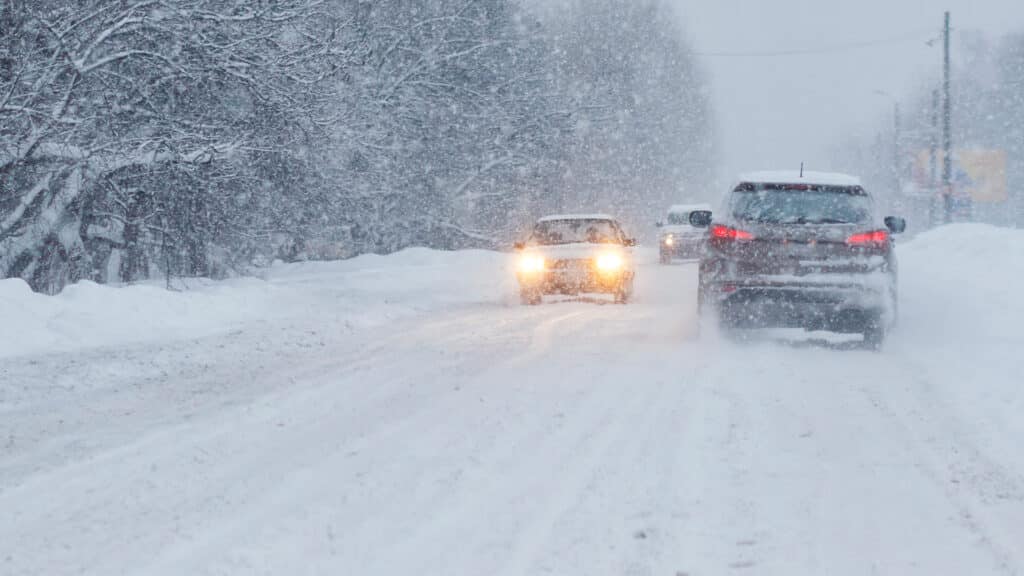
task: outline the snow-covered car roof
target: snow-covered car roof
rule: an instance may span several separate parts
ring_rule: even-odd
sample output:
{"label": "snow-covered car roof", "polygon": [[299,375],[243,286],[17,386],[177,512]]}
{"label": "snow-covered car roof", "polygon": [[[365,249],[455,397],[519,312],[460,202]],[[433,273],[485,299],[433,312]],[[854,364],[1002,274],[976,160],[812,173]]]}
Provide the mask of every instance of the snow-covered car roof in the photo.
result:
{"label": "snow-covered car roof", "polygon": [[605,214],[598,214],[569,214],[551,215],[540,218],[537,222],[544,222],[568,220],[605,220],[618,221],[615,217]]}
{"label": "snow-covered car roof", "polygon": [[670,206],[667,212],[671,214],[675,213],[678,214],[704,210],[712,210],[711,205],[704,203],[700,203],[696,204],[678,204]]}
{"label": "snow-covered car roof", "polygon": [[806,171],[801,174],[799,171],[762,171],[743,174],[739,177],[739,182],[771,184],[813,184],[827,186],[862,186],[859,178],[850,175],[839,173],[817,172]]}

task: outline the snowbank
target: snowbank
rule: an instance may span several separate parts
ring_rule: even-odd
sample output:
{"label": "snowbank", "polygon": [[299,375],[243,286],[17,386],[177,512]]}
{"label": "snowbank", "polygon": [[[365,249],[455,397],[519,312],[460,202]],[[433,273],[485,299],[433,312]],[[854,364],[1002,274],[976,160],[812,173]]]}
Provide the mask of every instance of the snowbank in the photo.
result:
{"label": "snowbank", "polygon": [[486,251],[448,252],[414,249],[387,256],[368,255],[345,261],[277,265],[266,271],[262,279],[246,278],[217,282],[199,281],[180,291],[170,291],[158,285],[103,286],[87,281],[70,286],[57,296],[36,295],[21,279],[0,280],[0,357],[6,357],[165,340],[197,338],[236,330],[254,322],[299,322],[312,315],[329,318],[349,327],[378,325],[399,317],[456,306],[507,302],[510,292],[511,273],[507,269],[507,255]]}
{"label": "snowbank", "polygon": [[[1024,405],[1024,391],[1021,387],[1024,343],[1024,299],[1019,295],[1024,281],[1024,231],[976,224],[959,224],[928,231],[900,248],[901,323],[886,353],[898,355],[908,367],[893,375],[898,384],[931,390],[933,398],[943,398],[951,412],[972,425],[971,430],[961,431],[1002,461],[1014,461],[1024,434],[1024,424],[1018,416]],[[976,415],[985,415],[980,422]]]}
{"label": "snowbank", "polygon": [[267,307],[272,292],[265,282],[249,279],[239,279],[228,282],[210,283],[194,290],[175,292],[153,285],[141,285],[126,287],[101,286],[91,282],[82,282],[68,287],[58,296],[45,296],[31,292],[26,283],[19,279],[0,280],[0,318],[4,327],[0,335],[0,357],[71,350],[88,347],[165,339],[197,337],[225,330],[251,315],[254,310]]}
{"label": "snowbank", "polygon": [[983,379],[998,367],[1013,369],[1021,364],[1018,360],[1022,343],[1021,330],[1024,323],[1024,300],[1019,296],[1024,279],[1024,231],[979,224],[959,224],[939,228],[920,235],[906,245],[899,247],[902,318],[898,341],[904,344],[903,351],[909,355],[918,356],[929,366],[960,371],[967,382]]}
{"label": "snowbank", "polygon": [[1024,300],[1019,295],[1024,278],[1024,231],[979,224],[959,224],[939,228],[922,234],[904,246],[899,246],[901,291],[907,330],[919,329],[912,336],[937,348],[964,351],[957,346],[966,345],[970,349],[979,341],[986,341],[985,354],[994,346],[1007,345],[1020,341],[1019,333],[1024,319]]}

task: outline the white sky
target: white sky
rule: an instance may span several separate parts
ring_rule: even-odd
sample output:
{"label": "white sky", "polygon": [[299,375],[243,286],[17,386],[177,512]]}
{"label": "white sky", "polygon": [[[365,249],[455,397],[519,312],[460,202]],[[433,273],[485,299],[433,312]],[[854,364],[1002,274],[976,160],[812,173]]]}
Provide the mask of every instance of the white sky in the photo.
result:
{"label": "white sky", "polygon": [[1024,0],[756,0],[674,0],[697,52],[735,52],[800,50],[918,35],[918,39],[842,52],[782,57],[700,57],[700,62],[712,81],[724,176],[753,169],[799,167],[800,160],[807,161],[809,169],[827,170],[830,149],[838,139],[858,134],[870,136],[891,116],[892,100],[874,93],[880,90],[904,99],[917,88],[941,76],[941,43],[929,48],[924,44],[931,32],[938,38],[945,9],[951,11],[954,30],[981,30],[996,37],[1024,28]]}

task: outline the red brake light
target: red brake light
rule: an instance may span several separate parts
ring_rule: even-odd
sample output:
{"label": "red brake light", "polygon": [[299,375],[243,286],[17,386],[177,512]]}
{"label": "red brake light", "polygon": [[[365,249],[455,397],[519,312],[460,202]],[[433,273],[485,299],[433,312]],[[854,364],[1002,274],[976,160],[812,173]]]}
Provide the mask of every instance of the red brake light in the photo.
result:
{"label": "red brake light", "polygon": [[878,246],[882,246],[887,245],[889,238],[889,233],[884,230],[877,230],[877,231],[858,233],[851,236],[847,239],[846,243],[851,246],[867,246],[871,245]]}
{"label": "red brake light", "polygon": [[722,225],[714,225],[711,230],[711,235],[713,238],[733,240],[751,240],[755,237],[749,232],[732,228]]}

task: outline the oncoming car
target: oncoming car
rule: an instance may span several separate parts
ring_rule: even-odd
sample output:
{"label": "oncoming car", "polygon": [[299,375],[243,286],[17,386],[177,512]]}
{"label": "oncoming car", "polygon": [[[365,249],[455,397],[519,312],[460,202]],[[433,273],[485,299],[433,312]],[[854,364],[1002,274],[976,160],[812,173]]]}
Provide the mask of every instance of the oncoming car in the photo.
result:
{"label": "oncoming car", "polygon": [[873,200],[857,179],[843,174],[789,173],[758,173],[743,177],[728,197],[725,213],[693,212],[690,218],[694,226],[710,226],[708,246],[699,268],[699,300],[702,313],[713,312],[724,329],[782,327],[862,334],[867,347],[879,348],[898,313],[897,266],[892,235],[905,231],[906,221],[896,217],[878,218]]}
{"label": "oncoming car", "polygon": [[522,304],[534,305],[541,303],[544,295],[575,295],[587,293],[613,294],[616,302],[626,303],[632,295],[635,271],[631,248],[637,244],[634,239],[627,237],[618,221],[611,216],[595,214],[591,215],[559,215],[544,217],[536,222],[526,242],[515,244],[518,251],[517,276]]}
{"label": "oncoming car", "polygon": [[657,224],[660,230],[659,239],[659,259],[661,264],[670,264],[674,259],[693,260],[699,259],[703,251],[707,235],[707,229],[692,226],[689,219],[690,214],[695,211],[711,211],[710,205],[704,204],[691,204],[689,205],[674,205],[669,208],[666,220]]}

